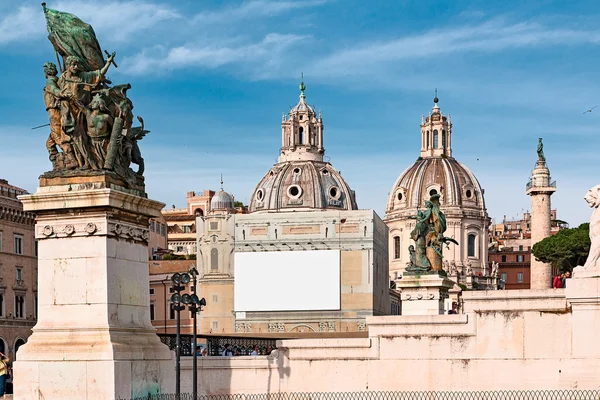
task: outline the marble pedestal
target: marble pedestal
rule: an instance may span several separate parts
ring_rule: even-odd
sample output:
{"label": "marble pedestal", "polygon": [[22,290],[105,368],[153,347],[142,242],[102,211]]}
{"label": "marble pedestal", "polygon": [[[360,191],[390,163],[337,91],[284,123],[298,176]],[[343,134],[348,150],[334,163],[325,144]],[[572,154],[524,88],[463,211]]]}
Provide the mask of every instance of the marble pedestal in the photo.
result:
{"label": "marble pedestal", "polygon": [[445,277],[434,274],[413,275],[405,272],[402,279],[396,280],[396,288],[401,290],[402,311],[402,315],[440,315],[445,313],[444,306],[444,301],[448,296],[448,290],[454,286],[454,282]]}
{"label": "marble pedestal", "polygon": [[38,320],[27,343],[20,348],[14,367],[15,381],[15,399],[129,399],[135,397],[146,397],[150,393],[174,393],[174,365],[172,352],[160,341],[150,320],[149,307],[148,237],[149,217],[158,216],[163,204],[103,181],[78,183],[74,180],[70,183],[63,180],[60,185],[40,187],[35,194],[21,197],[24,209],[37,214],[35,232],[38,243]]}
{"label": "marble pedestal", "polygon": [[573,357],[600,359],[600,346],[589,344],[598,342],[598,332],[600,332],[600,271],[586,271],[582,267],[578,267],[573,270],[573,278],[567,279],[565,293],[567,300],[571,305],[572,311],[572,336],[571,340]]}

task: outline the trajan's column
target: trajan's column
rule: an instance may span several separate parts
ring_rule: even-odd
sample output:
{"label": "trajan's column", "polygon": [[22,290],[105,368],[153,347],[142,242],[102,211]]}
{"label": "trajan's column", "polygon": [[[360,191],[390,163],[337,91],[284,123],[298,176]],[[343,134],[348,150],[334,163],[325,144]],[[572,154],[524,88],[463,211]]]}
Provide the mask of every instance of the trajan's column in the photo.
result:
{"label": "trajan's column", "polygon": [[[538,159],[529,182],[526,187],[526,194],[531,196],[532,201],[531,212],[531,246],[547,237],[551,235],[551,196],[556,190],[556,183],[551,181],[550,172],[546,165],[546,160],[543,151],[543,147],[542,138],[539,138],[537,149]],[[532,255],[531,260],[531,289],[546,289],[552,287],[552,272],[551,265],[537,260]]]}

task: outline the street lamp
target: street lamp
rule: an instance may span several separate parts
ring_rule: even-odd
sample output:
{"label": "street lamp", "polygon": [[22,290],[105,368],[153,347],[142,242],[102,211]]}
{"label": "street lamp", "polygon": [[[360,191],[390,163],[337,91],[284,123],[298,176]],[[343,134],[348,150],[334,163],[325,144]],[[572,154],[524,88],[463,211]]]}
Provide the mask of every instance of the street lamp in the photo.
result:
{"label": "street lamp", "polygon": [[[189,282],[190,278],[188,274],[183,274],[175,273],[171,278],[173,288],[175,292],[171,297],[171,308],[177,313],[176,318],[177,323],[176,334],[176,399],[180,399],[180,345],[181,341],[180,334],[180,311],[184,310],[186,307],[181,305],[181,296],[180,292],[186,287],[180,284]],[[183,276],[187,276],[187,278],[183,278]],[[188,282],[183,282],[185,280]]]}
{"label": "street lamp", "polygon": [[194,324],[193,335],[193,397],[197,398],[197,356],[196,351],[197,329],[197,313],[202,311],[202,306],[206,305],[205,298],[199,299],[196,293],[196,287],[197,283],[196,279],[198,272],[192,264],[190,271],[194,281],[192,296],[187,293],[181,294],[181,291],[185,289],[185,285],[189,283],[191,279],[190,274],[186,273],[175,273],[171,278],[173,288],[175,292],[171,297],[171,306],[177,313],[176,348],[176,399],[180,399],[180,367],[181,341],[180,330],[181,332],[180,313],[187,307],[192,312]]}
{"label": "street lamp", "polygon": [[189,272],[192,276],[194,283],[192,293],[192,295],[185,294],[182,299],[183,303],[187,305],[189,310],[193,316],[193,398],[197,399],[197,314],[202,311],[202,306],[206,306],[206,300],[203,298],[199,299],[197,295],[197,278],[198,272],[193,264],[191,266]]}

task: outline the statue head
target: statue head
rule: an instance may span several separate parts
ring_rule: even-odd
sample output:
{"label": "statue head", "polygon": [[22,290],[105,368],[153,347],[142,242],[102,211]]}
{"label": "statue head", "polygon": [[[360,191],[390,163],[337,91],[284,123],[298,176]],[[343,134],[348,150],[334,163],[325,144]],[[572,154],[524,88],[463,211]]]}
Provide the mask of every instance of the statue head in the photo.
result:
{"label": "statue head", "polygon": [[81,63],[80,59],[76,56],[71,55],[66,58],[65,63],[65,67],[69,72],[74,73],[78,73],[81,68]]}
{"label": "statue head", "polygon": [[51,76],[56,76],[58,73],[57,68],[55,64],[51,62],[46,62],[43,66],[45,75],[48,77]]}
{"label": "statue head", "polygon": [[599,207],[600,203],[600,185],[596,185],[588,191],[584,197],[584,198],[590,207],[595,208]]}
{"label": "statue head", "polygon": [[415,252],[415,250],[414,245],[410,245],[409,248],[409,252],[411,253]]}
{"label": "statue head", "polygon": [[89,105],[89,107],[93,110],[97,110],[105,112],[108,112],[105,100],[98,94],[96,94],[92,99],[92,100]]}

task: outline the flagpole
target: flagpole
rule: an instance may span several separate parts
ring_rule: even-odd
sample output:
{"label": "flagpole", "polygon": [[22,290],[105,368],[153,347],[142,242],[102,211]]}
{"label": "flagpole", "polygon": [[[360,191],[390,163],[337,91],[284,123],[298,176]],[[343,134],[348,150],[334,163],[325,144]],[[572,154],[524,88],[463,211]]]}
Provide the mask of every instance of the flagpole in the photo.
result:
{"label": "flagpole", "polygon": [[57,61],[57,62],[61,75],[64,71],[64,66],[61,64],[58,52],[55,49],[55,53]]}
{"label": "flagpole", "polygon": [[[61,64],[58,52],[57,52],[55,48],[55,53],[58,66],[61,74],[64,72],[64,68],[63,64]],[[47,8],[46,7],[46,3],[44,2],[40,4],[43,8],[44,16],[46,17]],[[48,24],[47,18],[46,21]]]}

